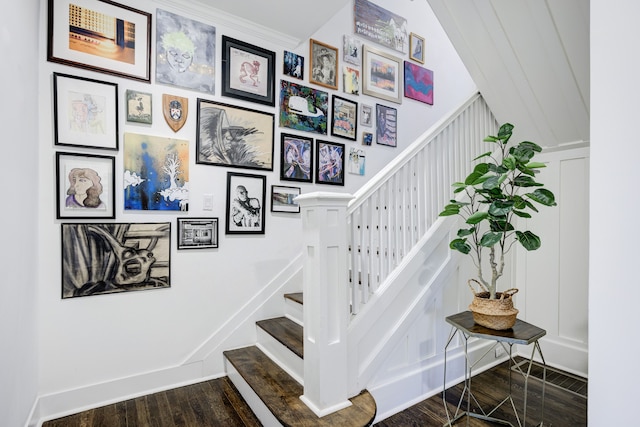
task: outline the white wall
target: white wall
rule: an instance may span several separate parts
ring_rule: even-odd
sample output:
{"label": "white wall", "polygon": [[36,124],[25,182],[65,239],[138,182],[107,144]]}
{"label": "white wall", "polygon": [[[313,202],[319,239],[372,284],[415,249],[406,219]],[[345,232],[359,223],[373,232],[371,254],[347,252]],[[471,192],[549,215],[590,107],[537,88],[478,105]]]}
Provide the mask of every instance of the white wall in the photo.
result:
{"label": "white wall", "polygon": [[640,239],[640,231],[636,225],[638,206],[634,189],[640,177],[637,159],[640,152],[637,134],[638,103],[640,62],[637,56],[629,53],[636,49],[640,28],[634,23],[640,14],[640,4],[632,0],[609,2],[605,0],[591,0],[591,112],[592,166],[590,207],[591,213],[590,231],[589,362],[589,423],[594,426],[611,425],[632,425],[638,423],[634,411],[618,410],[622,408],[635,408],[637,373],[634,368],[637,361],[637,346],[633,326],[640,298],[640,289],[637,268],[638,256],[637,243]]}
{"label": "white wall", "polygon": [[[266,213],[266,235],[254,236],[224,236],[224,210],[227,171],[243,170],[195,164],[196,97],[200,97],[275,113],[276,109],[220,97],[220,72],[216,76],[216,95],[212,96],[172,87],[143,83],[46,62],[46,0],[40,1],[39,70],[40,139],[37,165],[40,172],[37,183],[41,193],[38,208],[38,285],[40,394],[45,396],[39,412],[44,417],[78,409],[80,395],[84,405],[94,405],[112,399],[221,373],[221,354],[204,354],[201,366],[191,355],[214,339],[218,330],[252,298],[259,294],[300,252],[300,219],[298,215]],[[218,216],[221,227],[219,250],[179,251],[173,249],[171,255],[171,288],[60,300],[60,221],[55,220],[54,161],[56,151],[97,153],[97,150],[66,149],[53,144],[52,103],[52,75],[54,71],[119,83],[120,133],[133,132],[190,140],[190,194],[189,216]],[[374,146],[366,148],[367,172],[363,178],[347,174],[345,188],[301,184],[302,191],[354,191],[433,123],[467,99],[475,90],[475,86],[425,2],[409,2],[399,5],[390,0],[376,2],[407,18],[410,30],[426,37],[426,67],[435,71],[435,106],[407,99],[399,106],[366,96],[348,96],[338,91],[331,93],[374,105],[378,102],[399,109],[399,143],[397,148]],[[211,14],[197,14],[181,3],[176,3],[175,9],[162,8],[215,26],[218,45],[223,34],[273,50],[276,54],[276,77],[279,81],[284,47],[218,24]],[[126,88],[153,93],[154,113],[152,126],[130,124],[125,121],[123,99]],[[164,92],[189,98],[190,114],[185,127],[175,134],[167,126],[161,113],[160,100]],[[353,6],[349,4],[311,38],[342,48],[342,35],[353,33]],[[122,197],[116,197],[116,222],[147,222],[170,221],[174,230],[177,213],[123,211]],[[247,171],[267,175],[267,186],[279,183],[279,132],[292,130],[276,128],[274,172]],[[155,14],[156,5],[152,0],[140,0],[127,4]],[[116,189],[121,188],[122,154],[122,149],[116,155]],[[203,211],[202,197],[209,192],[214,196],[214,211]],[[308,57],[308,42],[292,50]],[[361,147],[360,143],[328,137],[321,138]],[[250,342],[249,335],[234,340]],[[220,51],[215,54],[220,71]]]}
{"label": "white wall", "polygon": [[3,251],[0,260],[0,349],[0,424],[7,426],[21,426],[28,419],[37,395],[37,311],[36,254],[38,181],[37,157],[38,143],[37,110],[38,85],[37,72],[38,65],[37,48],[39,39],[37,31],[25,31],[25,27],[33,29],[38,27],[38,0],[28,0],[12,5],[11,18],[0,20],[0,48],[5,58],[1,73],[0,86],[3,99],[0,108],[3,147],[2,166],[6,193],[0,211],[0,220],[3,225],[2,238]]}

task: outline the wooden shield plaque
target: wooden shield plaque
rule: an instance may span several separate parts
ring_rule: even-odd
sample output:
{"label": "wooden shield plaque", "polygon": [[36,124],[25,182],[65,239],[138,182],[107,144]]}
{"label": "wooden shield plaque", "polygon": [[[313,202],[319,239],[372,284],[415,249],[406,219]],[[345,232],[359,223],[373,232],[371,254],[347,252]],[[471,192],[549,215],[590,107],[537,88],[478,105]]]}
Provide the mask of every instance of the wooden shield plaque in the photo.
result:
{"label": "wooden shield plaque", "polygon": [[176,132],[182,128],[186,121],[188,113],[188,99],[184,97],[180,97],[172,95],[163,94],[163,114],[168,125]]}

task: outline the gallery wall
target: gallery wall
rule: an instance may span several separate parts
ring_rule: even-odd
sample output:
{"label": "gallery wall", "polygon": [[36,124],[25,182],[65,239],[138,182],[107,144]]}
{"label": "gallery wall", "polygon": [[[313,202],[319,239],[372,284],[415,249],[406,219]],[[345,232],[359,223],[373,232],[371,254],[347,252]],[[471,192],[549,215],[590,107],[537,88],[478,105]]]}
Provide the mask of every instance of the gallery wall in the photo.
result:
{"label": "gallery wall", "polygon": [[[271,213],[268,199],[265,207],[264,234],[225,234],[228,171],[265,176],[268,194],[272,185],[294,185],[304,193],[319,191],[354,192],[435,122],[466,100],[476,89],[468,74],[426,3],[379,0],[377,4],[407,19],[409,30],[425,38],[425,67],[434,72],[434,104],[430,105],[403,97],[401,105],[368,96],[343,93],[341,77],[338,91],[310,84],[308,69],[300,83],[360,103],[397,108],[398,120],[397,148],[376,144],[362,146],[362,128],[358,129],[356,141],[280,128],[277,121],[278,107],[221,96],[221,37],[225,35],[274,52],[276,89],[282,77],[283,51],[291,51],[308,59],[309,45],[307,40],[295,47],[280,45],[267,35],[263,37],[235,28],[226,28],[215,20],[215,11],[196,10],[185,1],[162,9],[215,27],[215,93],[211,94],[156,83],[156,64],[155,20],[159,4],[149,0],[141,0],[127,5],[152,14],[151,84],[47,61],[47,1],[40,3],[39,60],[39,132],[37,157],[39,200],[37,219],[39,225],[37,241],[39,264],[37,273],[40,395],[63,395],[71,390],[81,390],[97,385],[140,378],[181,365],[204,342],[299,255],[301,223],[299,213]],[[61,299],[62,255],[61,224],[77,223],[171,223],[170,287],[155,289]],[[275,114],[273,171],[196,164],[196,107],[198,98]],[[189,189],[188,211],[124,210],[123,172],[125,161],[124,133],[188,141]],[[117,84],[119,150],[113,151],[56,145],[54,141],[53,72]],[[90,220],[56,219],[56,152],[114,156],[115,160],[115,220]],[[283,132],[345,144],[346,149],[356,147],[365,151],[366,167],[364,176],[346,173],[344,186],[299,182],[283,182],[280,178],[280,136]],[[214,249],[176,250],[176,221],[178,217],[215,217],[219,219],[218,247]],[[354,35],[353,3],[349,3],[311,38],[338,48],[342,56],[343,35]],[[127,90],[151,93],[153,105],[152,124],[127,122],[124,100]],[[175,133],[163,118],[161,101],[163,93],[188,98],[189,112],[186,124]],[[361,38],[363,42],[390,55],[409,57]],[[174,377],[165,379],[167,387],[185,379]],[[204,210],[210,200],[211,210]]]}

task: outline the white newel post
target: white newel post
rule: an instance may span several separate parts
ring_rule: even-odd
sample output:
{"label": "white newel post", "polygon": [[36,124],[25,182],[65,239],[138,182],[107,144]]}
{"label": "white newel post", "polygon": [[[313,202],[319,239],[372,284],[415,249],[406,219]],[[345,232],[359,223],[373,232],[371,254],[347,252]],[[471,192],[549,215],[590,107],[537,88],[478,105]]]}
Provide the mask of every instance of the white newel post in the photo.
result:
{"label": "white newel post", "polygon": [[303,225],[303,247],[305,258],[303,270],[303,290],[304,304],[303,308],[304,330],[304,393],[301,397],[304,403],[320,417],[324,416],[351,405],[348,394],[347,349],[347,329],[349,317],[349,292],[347,272],[347,205],[354,196],[347,194],[318,192],[301,195],[296,198],[300,205]]}

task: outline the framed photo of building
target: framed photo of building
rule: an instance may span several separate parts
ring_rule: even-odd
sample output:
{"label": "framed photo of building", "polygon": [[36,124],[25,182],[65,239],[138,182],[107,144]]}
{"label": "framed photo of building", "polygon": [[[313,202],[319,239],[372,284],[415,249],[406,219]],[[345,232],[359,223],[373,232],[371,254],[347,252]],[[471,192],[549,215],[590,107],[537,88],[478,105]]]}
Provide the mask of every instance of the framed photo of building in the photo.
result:
{"label": "framed photo of building", "polygon": [[265,234],[265,229],[266,176],[240,173],[228,172],[227,177],[226,227],[226,234]]}
{"label": "framed photo of building", "polygon": [[310,58],[311,62],[309,79],[310,83],[338,90],[338,49],[334,47],[310,38]]}
{"label": "framed photo of building", "polygon": [[357,103],[335,95],[332,98],[332,118],[331,135],[351,140],[356,140],[357,136],[357,127],[358,105]]}
{"label": "framed photo of building", "polygon": [[313,176],[313,139],[311,138],[285,133],[281,133],[281,160],[280,179],[286,181],[312,182]]}
{"label": "framed photo of building", "polygon": [[271,212],[300,213],[300,206],[294,199],[301,194],[301,189],[298,187],[283,186],[277,185],[271,185]]}
{"label": "framed photo of building", "polygon": [[185,217],[181,218],[177,218],[177,250],[188,249],[197,249],[218,248],[218,218],[196,218]]}
{"label": "framed photo of building", "polygon": [[151,14],[112,1],[96,0],[48,0],[48,31],[47,60],[49,61],[142,81],[150,82],[151,22]]}
{"label": "framed photo of building", "polygon": [[396,103],[401,104],[402,102],[403,66],[402,59],[363,44],[363,61],[362,80],[363,82],[362,93],[368,95]]}
{"label": "framed photo of building", "polygon": [[316,183],[320,184],[337,185],[344,186],[345,144],[317,140],[316,143]]}

